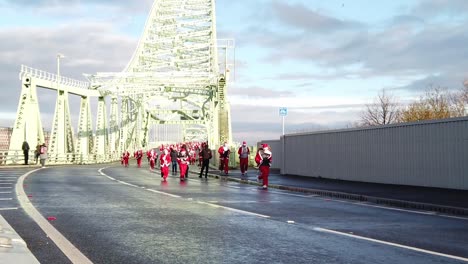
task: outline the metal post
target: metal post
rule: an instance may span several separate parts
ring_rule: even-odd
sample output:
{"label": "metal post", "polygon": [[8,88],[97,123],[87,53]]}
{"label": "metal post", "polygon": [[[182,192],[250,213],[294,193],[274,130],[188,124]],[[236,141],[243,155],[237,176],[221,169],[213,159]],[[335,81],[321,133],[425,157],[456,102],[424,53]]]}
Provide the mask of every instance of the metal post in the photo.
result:
{"label": "metal post", "polygon": [[[60,87],[60,59],[62,56],[59,52],[57,55],[57,90],[58,98],[60,95],[60,89],[59,91]],[[65,126],[63,127],[64,133],[63,131],[64,136],[66,135],[65,132]],[[64,144],[66,144],[66,140],[64,140]]]}
{"label": "metal post", "polygon": [[60,59],[66,57],[62,54],[58,53],[57,56],[57,89],[59,89],[60,79]]}
{"label": "metal post", "polygon": [[282,134],[284,137],[284,126],[285,116],[282,116]]}

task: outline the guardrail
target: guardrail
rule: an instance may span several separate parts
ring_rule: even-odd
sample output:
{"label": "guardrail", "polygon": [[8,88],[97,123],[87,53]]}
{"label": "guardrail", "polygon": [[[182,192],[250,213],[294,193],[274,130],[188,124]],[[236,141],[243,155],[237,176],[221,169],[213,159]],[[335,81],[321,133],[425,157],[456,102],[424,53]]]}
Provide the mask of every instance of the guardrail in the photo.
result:
{"label": "guardrail", "polygon": [[[91,164],[111,162],[120,160],[120,155],[116,153],[105,155],[99,155],[93,154],[85,155],[73,153],[67,153],[65,154],[49,154],[46,160],[46,165],[49,164],[65,165],[66,164]],[[22,150],[4,150],[0,152],[0,166],[13,165],[24,165],[24,155]],[[34,151],[29,151],[28,165],[40,164],[40,159],[35,157]]]}

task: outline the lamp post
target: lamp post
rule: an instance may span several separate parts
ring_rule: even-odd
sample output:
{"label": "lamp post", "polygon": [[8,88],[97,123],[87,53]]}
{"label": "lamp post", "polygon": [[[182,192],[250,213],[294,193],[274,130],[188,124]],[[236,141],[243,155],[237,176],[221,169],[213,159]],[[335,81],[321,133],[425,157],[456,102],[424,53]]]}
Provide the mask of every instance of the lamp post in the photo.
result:
{"label": "lamp post", "polygon": [[65,58],[65,56],[63,54],[59,53],[57,55],[57,89],[59,89],[60,77],[60,60],[61,58]]}

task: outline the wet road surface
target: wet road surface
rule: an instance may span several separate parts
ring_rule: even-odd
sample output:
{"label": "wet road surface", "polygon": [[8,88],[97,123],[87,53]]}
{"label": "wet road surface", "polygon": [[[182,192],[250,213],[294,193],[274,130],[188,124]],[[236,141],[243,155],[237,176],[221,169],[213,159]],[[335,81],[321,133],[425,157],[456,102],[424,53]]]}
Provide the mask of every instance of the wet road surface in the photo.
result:
{"label": "wet road surface", "polygon": [[[410,211],[381,208],[366,204],[350,202],[270,189],[266,191],[253,186],[213,179],[199,179],[197,175],[191,175],[188,181],[182,182],[175,176],[170,176],[167,183],[161,182],[160,174],[144,168],[124,168],[117,165],[51,167],[37,171],[26,179],[24,188],[31,202],[45,218],[55,217],[50,223],[94,263],[464,263],[468,255],[468,219],[438,216]],[[19,232],[29,245],[36,244],[31,249],[38,259],[43,263],[70,263],[54,245],[50,245],[46,235],[20,210],[16,210],[16,215],[3,215],[15,229],[19,227]]]}

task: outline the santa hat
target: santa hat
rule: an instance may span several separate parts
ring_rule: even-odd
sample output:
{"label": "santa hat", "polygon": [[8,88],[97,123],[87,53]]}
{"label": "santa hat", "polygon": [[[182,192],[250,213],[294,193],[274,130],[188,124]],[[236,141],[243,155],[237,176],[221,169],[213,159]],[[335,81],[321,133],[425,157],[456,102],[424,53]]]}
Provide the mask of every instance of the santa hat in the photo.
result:
{"label": "santa hat", "polygon": [[246,141],[242,141],[244,142],[241,144],[246,145]]}

